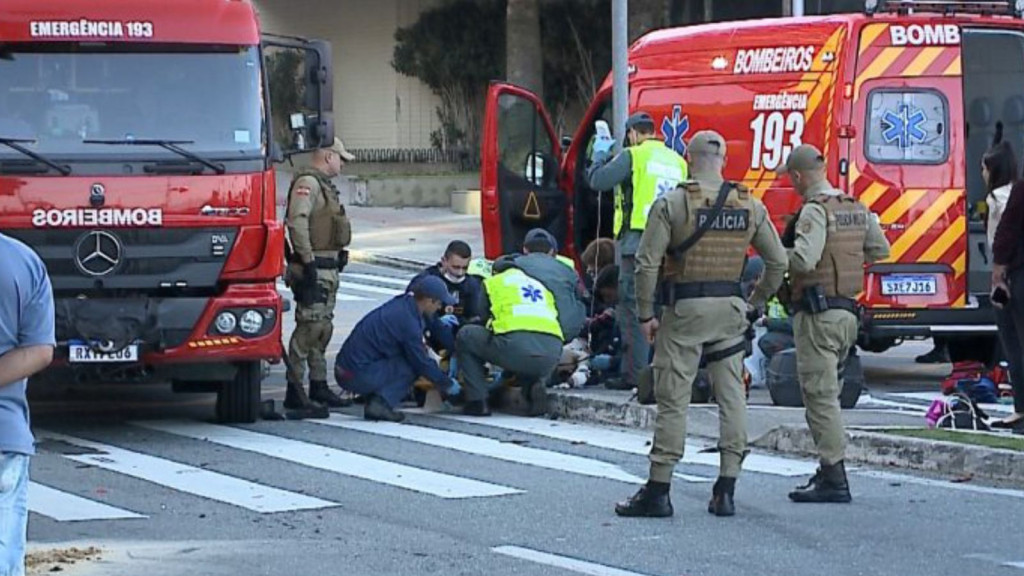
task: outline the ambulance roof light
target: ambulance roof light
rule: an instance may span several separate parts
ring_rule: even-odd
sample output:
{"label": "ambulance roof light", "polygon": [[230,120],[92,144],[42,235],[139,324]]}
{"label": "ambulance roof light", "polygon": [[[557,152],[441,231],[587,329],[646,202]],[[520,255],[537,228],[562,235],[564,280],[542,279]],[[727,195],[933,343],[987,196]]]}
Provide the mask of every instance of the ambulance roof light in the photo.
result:
{"label": "ambulance roof light", "polygon": [[964,13],[991,15],[1009,15],[1021,18],[1024,14],[1024,0],[982,1],[924,0],[865,0],[865,11],[869,16],[880,12],[899,13],[927,12],[947,14]]}

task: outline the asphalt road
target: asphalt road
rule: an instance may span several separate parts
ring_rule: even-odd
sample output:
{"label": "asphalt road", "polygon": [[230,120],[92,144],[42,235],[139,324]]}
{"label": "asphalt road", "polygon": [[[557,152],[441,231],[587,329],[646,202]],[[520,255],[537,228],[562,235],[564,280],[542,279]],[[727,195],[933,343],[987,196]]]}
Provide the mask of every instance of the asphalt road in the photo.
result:
{"label": "asphalt road", "polygon": [[[668,520],[617,519],[612,504],[632,494],[645,477],[648,434],[504,415],[482,420],[414,413],[401,425],[363,422],[358,408],[315,422],[262,422],[247,426],[213,425],[211,395],[175,396],[161,386],[82,389],[34,403],[34,426],[41,446],[32,466],[30,544],[35,549],[97,546],[103,550],[100,560],[61,566],[65,574],[176,576],[199,574],[490,575],[566,575],[629,576],[786,574],[1024,575],[1024,546],[1015,519],[1024,516],[1024,492],[860,468],[850,473],[855,499],[852,505],[799,506],[788,502],[785,494],[814,471],[811,462],[754,453],[737,488],[738,517],[719,519],[704,511],[716,471],[715,455],[699,453],[699,441],[689,451],[673,489],[676,516]],[[347,271],[339,305],[334,350],[357,318],[402,287],[403,273],[357,265]],[[275,366],[265,390],[269,397],[283,398],[283,368]]]}

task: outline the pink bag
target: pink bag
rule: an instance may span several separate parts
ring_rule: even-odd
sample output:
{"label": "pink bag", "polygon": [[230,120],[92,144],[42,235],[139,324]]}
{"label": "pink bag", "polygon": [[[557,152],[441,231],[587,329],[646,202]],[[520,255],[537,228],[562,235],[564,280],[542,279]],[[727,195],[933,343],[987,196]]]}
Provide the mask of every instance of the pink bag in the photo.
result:
{"label": "pink bag", "polygon": [[949,406],[944,398],[934,399],[929,408],[925,416],[928,428],[935,428],[938,422],[943,416],[949,412]]}

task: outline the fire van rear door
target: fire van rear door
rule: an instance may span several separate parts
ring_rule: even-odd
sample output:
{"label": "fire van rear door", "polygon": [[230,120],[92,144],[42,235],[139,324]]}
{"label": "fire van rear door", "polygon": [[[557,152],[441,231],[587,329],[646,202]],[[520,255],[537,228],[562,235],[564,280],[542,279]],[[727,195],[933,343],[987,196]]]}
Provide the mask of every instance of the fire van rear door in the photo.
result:
{"label": "fire van rear door", "polygon": [[873,23],[862,28],[854,87],[853,124],[859,128],[851,149],[850,190],[876,214],[891,244],[891,256],[888,262],[869,267],[864,299],[869,306],[908,308],[942,308],[963,307],[967,302],[967,252],[964,133],[959,35],[957,26],[925,23],[921,24]]}
{"label": "fire van rear door", "polygon": [[533,228],[545,228],[555,236],[560,248],[567,245],[570,214],[568,198],[559,186],[559,165],[561,150],[548,114],[537,96],[528,91],[509,84],[495,83],[490,88],[487,98],[481,164],[481,220],[484,233],[485,256],[492,259],[501,255],[520,251],[526,233]]}

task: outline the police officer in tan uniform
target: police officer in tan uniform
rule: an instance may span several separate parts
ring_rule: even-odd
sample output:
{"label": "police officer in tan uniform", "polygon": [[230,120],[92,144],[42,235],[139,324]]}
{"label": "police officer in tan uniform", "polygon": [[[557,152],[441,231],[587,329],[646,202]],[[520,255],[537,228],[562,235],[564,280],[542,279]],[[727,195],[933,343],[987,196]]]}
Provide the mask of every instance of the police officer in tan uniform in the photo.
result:
{"label": "police officer in tan uniform", "polygon": [[[336,138],[332,146],[314,151],[310,167],[295,174],[289,191],[286,221],[290,242],[286,280],[294,292],[296,303],[296,327],[289,344],[287,377],[288,385],[284,406],[289,409],[298,409],[308,406],[308,399],[331,407],[342,407],[351,404],[328,388],[325,352],[332,335],[335,302],[340,270],[348,259],[344,249],[351,241],[351,227],[339,197],[339,192],[330,180],[340,174],[345,163],[354,159],[353,155],[346,151],[341,140]],[[310,389],[307,400],[302,386],[308,362]]]}
{"label": "police officer in tan uniform", "polygon": [[[703,354],[709,370],[720,411],[720,472],[707,511],[720,516],[734,515],[733,492],[747,450],[745,390],[742,381],[742,363],[749,310],[741,284],[748,247],[752,245],[764,260],[765,272],[751,299],[759,308],[780,286],[787,266],[785,252],[763,204],[741,185],[722,180],[727,145],[721,135],[713,131],[699,131],[692,139],[687,152],[692,178],[653,204],[637,255],[636,296],[641,327],[656,348],[653,364],[654,391],[658,409],[652,448],[649,481],[634,497],[615,506],[620,516],[671,516],[673,512],[669,492],[673,471],[684,452],[687,412],[693,383]],[[655,318],[655,297],[662,306],[661,319]],[[689,240],[702,226],[705,230],[696,242]],[[714,210],[721,197],[724,201],[716,215]]]}
{"label": "police officer in tan uniform", "polygon": [[844,465],[845,437],[840,411],[841,367],[856,342],[858,330],[858,313],[856,298],[863,288],[864,266],[888,257],[890,246],[875,216],[859,201],[834,189],[827,180],[824,157],[817,148],[803,144],[792,152],[781,170],[788,173],[795,189],[804,197],[804,206],[783,235],[788,251],[790,267],[788,303],[796,312],[793,318],[798,374],[806,410],[806,419],[819,453],[820,468],[808,484],[788,495],[795,502],[850,502],[851,498]]}

